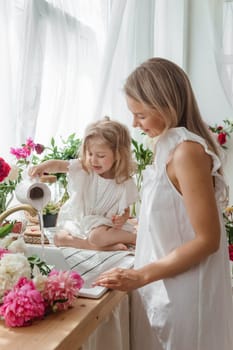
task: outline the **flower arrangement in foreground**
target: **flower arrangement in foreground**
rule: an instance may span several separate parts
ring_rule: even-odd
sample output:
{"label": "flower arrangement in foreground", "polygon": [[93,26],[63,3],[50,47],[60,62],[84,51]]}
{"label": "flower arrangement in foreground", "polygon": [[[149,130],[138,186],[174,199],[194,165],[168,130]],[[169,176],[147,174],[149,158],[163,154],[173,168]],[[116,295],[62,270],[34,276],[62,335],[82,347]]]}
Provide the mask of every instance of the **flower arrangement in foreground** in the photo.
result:
{"label": "flower arrangement in foreground", "polygon": [[[9,245],[8,249],[0,247],[0,315],[5,321],[6,326],[11,327],[20,327],[30,325],[33,321],[43,319],[49,313],[61,310],[65,310],[71,307],[78,296],[79,291],[83,284],[83,280],[77,272],[73,271],[59,271],[52,269],[36,256],[27,257],[21,252],[15,252],[17,249],[10,250],[12,245]],[[18,246],[23,245],[23,242],[18,242]],[[19,238],[16,242],[21,240]]]}
{"label": "flower arrangement in foreground", "polygon": [[229,257],[232,262],[233,260],[233,206],[228,206],[230,207],[226,207],[223,213],[224,221],[225,221],[225,225],[228,241],[229,253]]}
{"label": "flower arrangement in foreground", "polygon": [[[13,165],[9,163],[2,158],[0,158],[0,213],[4,212],[8,207],[13,197],[16,186],[21,180],[23,171],[31,164],[39,164],[39,163],[49,159],[62,159],[66,160],[75,158],[79,150],[81,140],[77,138],[75,133],[70,135],[65,140],[61,139],[62,144],[61,148],[57,145],[54,138],[51,138],[50,144],[48,147],[36,142],[30,137],[27,138],[26,142],[19,147],[11,147],[10,154],[16,158],[16,160]],[[66,179],[66,174],[56,174],[60,184],[66,189],[67,182]],[[56,208],[67,199],[67,191],[65,191],[64,198],[62,198],[62,203],[57,203]]]}
{"label": "flower arrangement in foreground", "polygon": [[227,149],[227,142],[230,137],[232,132],[233,132],[233,120],[230,120],[227,119],[223,120],[223,125],[219,125],[215,124],[214,126],[209,126],[209,129],[216,135],[217,141],[222,148]]}

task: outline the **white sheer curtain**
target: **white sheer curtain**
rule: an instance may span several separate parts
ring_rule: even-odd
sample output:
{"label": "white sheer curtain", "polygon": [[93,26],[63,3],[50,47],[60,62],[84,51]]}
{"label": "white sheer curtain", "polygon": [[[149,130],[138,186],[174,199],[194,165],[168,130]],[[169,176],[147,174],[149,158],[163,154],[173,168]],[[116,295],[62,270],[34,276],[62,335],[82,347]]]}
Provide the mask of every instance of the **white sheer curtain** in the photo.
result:
{"label": "white sheer curtain", "polygon": [[227,95],[231,105],[233,108],[233,1],[225,1],[224,5],[223,14],[223,51],[224,49],[223,56],[223,63],[225,68],[226,74],[225,73],[223,77],[224,79],[224,84],[226,92]]}
{"label": "white sheer curtain", "polygon": [[[81,137],[84,129],[88,123],[106,115],[119,120],[131,127],[131,122],[122,89],[126,77],[136,66],[146,59],[155,55],[167,57],[183,65],[185,43],[184,24],[186,0],[176,0],[178,9],[174,14],[174,0],[168,0],[56,0],[0,0],[1,32],[1,62],[0,68],[3,74],[3,78],[0,83],[1,88],[5,94],[0,94],[3,101],[1,109],[2,126],[7,117],[7,125],[2,130],[1,149],[19,145],[29,136],[38,142],[47,144],[52,136],[58,139],[74,132]],[[164,45],[165,41],[173,45]]]}
{"label": "white sheer curtain", "polygon": [[44,40],[41,25],[40,17],[38,14],[38,9],[41,2],[30,0],[28,1],[23,1],[22,23],[22,27],[19,44],[19,63],[16,84],[16,134],[14,146],[20,145],[21,143],[25,142],[28,137],[33,137],[36,130],[36,124],[40,103],[41,90],[42,70],[43,57],[42,44]]}
{"label": "white sheer curtain", "polygon": [[0,97],[1,101],[0,105],[1,135],[0,139],[1,155],[9,158],[9,148],[25,141],[26,138],[34,134],[35,130],[35,122],[38,111],[40,88],[41,73],[40,69],[41,65],[41,60],[38,42],[38,18],[36,8],[36,1],[13,0],[9,1],[5,0],[0,0],[0,38],[0,48],[1,52],[0,59],[0,69],[1,73],[0,86]]}
{"label": "white sheer curtain", "polygon": [[[98,74],[105,41],[109,10],[109,0],[91,0],[87,1],[79,0],[72,1],[18,0],[0,0],[0,70],[1,74],[0,85],[0,102],[1,134],[0,141],[1,155],[9,155],[10,146],[16,146],[24,142],[30,136],[34,138],[36,142],[47,143],[51,136],[63,136],[75,132],[80,133],[88,122],[93,119],[93,108],[96,97],[96,78]],[[59,5],[65,5],[62,9]],[[75,12],[71,6],[75,6]]]}
{"label": "white sheer curtain", "polygon": [[79,1],[81,0],[71,1],[66,2],[56,1],[49,1],[41,3],[40,9],[40,13],[43,30],[40,34],[44,36],[43,49],[43,60],[41,94],[37,121],[35,138],[41,142],[47,142],[51,136],[64,137],[71,133],[75,132],[79,135],[81,135],[86,124],[93,120],[93,114],[94,102],[96,97],[97,81],[97,76],[99,72],[100,60],[103,50],[106,27],[106,17],[108,14],[108,2],[99,0]]}
{"label": "white sheer curtain", "polygon": [[187,69],[187,54],[188,25],[188,21],[190,17],[189,10],[189,2],[186,0],[156,0],[155,17],[155,27],[154,50],[156,56],[164,57],[171,60],[175,62],[183,68]]}
{"label": "white sheer curtain", "polygon": [[209,4],[210,16],[212,27],[212,38],[213,46],[215,54],[216,65],[219,75],[219,77],[229,103],[233,106],[233,0],[209,0]]}
{"label": "white sheer curtain", "polygon": [[0,0],[0,78],[0,125],[1,123],[0,132],[0,156],[6,158],[9,154],[9,149],[15,141],[16,117],[16,84],[19,65],[19,46],[18,48],[19,38],[18,34],[21,32],[21,27],[22,9],[20,0],[16,4],[10,1]]}
{"label": "white sheer curtain", "polygon": [[21,68],[18,88],[17,109],[17,143],[23,143],[28,136],[33,137],[36,142],[47,143],[51,137],[65,136],[73,132],[82,135],[83,130],[88,123],[107,114],[130,125],[132,121],[124,116],[128,113],[122,92],[122,88],[125,78],[134,67],[147,58],[153,56],[154,50],[154,18],[155,0],[147,0],[143,2],[136,0],[68,0],[64,1],[54,0],[25,0],[23,30],[21,38]]}
{"label": "white sheer curtain", "polygon": [[[132,122],[127,108],[122,90],[125,80],[129,73],[139,64],[150,57],[157,56],[165,57],[174,61],[183,67],[186,65],[186,39],[187,26],[186,17],[188,9],[186,0],[169,0],[148,0],[144,1],[132,0],[114,0],[111,13],[110,24],[105,51],[105,55],[102,63],[101,74],[95,117],[97,119],[106,114],[121,121],[130,126]],[[134,134],[137,138],[137,133]]]}
{"label": "white sheer curtain", "polygon": [[129,112],[126,106],[125,99],[122,90],[125,80],[129,73],[140,63],[146,59],[154,55],[154,34],[155,0],[137,1],[139,0],[114,0],[112,3],[110,22],[106,45],[100,73],[99,88],[96,108],[95,113],[95,119],[99,119],[104,115],[108,115],[113,118],[121,121],[130,126],[133,121],[129,117]]}

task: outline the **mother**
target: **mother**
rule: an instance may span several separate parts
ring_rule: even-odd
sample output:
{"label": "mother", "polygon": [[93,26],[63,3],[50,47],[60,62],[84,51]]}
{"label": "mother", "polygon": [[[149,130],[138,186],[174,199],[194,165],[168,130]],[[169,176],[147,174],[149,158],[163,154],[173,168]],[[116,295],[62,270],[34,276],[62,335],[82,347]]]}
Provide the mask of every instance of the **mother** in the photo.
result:
{"label": "mother", "polygon": [[182,69],[170,61],[159,58],[152,58],[139,66],[128,78],[124,87],[128,106],[133,115],[133,126],[139,128],[150,137],[160,136],[156,144],[154,163],[145,171],[136,248],[134,269],[114,269],[100,275],[95,284],[118,290],[132,291],[132,350],[228,350],[233,349],[233,310],[226,235],[221,212],[221,202],[226,188],[221,172],[221,164],[218,154],[217,147],[201,117],[189,79]]}

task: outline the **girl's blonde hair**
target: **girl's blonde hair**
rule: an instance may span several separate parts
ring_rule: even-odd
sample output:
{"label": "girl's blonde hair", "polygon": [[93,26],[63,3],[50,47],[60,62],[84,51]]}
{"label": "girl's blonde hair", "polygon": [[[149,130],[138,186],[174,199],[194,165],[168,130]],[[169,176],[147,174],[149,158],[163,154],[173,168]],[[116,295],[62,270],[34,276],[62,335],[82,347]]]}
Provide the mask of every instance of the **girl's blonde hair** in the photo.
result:
{"label": "girl's blonde hair", "polygon": [[116,121],[110,120],[109,116],[104,118],[104,119],[91,124],[86,128],[82,145],[81,158],[82,165],[85,170],[88,171],[87,153],[90,140],[97,138],[105,145],[107,145],[113,152],[115,160],[112,171],[115,179],[117,183],[121,183],[130,178],[135,170],[135,167],[132,156],[131,143],[131,139],[129,131],[127,127],[120,123]]}
{"label": "girl's blonde hair", "polygon": [[145,105],[145,106],[155,110],[163,117],[167,129],[175,127],[185,127],[190,131],[204,138],[207,142],[208,146],[214,153],[219,154],[217,145],[213,139],[207,126],[202,118],[192,89],[189,79],[184,71],[176,64],[168,60],[161,58],[151,58],[142,64],[131,73],[127,79],[124,88],[126,95]]}

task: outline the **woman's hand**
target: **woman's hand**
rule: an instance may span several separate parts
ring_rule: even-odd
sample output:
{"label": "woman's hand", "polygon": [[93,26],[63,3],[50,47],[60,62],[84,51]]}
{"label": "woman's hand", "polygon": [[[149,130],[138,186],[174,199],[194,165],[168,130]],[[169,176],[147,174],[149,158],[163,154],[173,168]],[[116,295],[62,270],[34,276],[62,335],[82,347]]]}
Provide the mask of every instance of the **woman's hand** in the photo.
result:
{"label": "woman's hand", "polygon": [[55,233],[53,239],[55,245],[59,247],[60,246],[72,246],[73,242],[73,236],[71,234],[64,230],[60,230],[60,231]]}
{"label": "woman's hand", "polygon": [[122,291],[130,291],[139,287],[143,286],[143,276],[140,275],[139,271],[132,269],[131,269],[114,268],[103,273],[97,278],[93,284],[93,286],[102,286],[110,289],[114,289]]}

